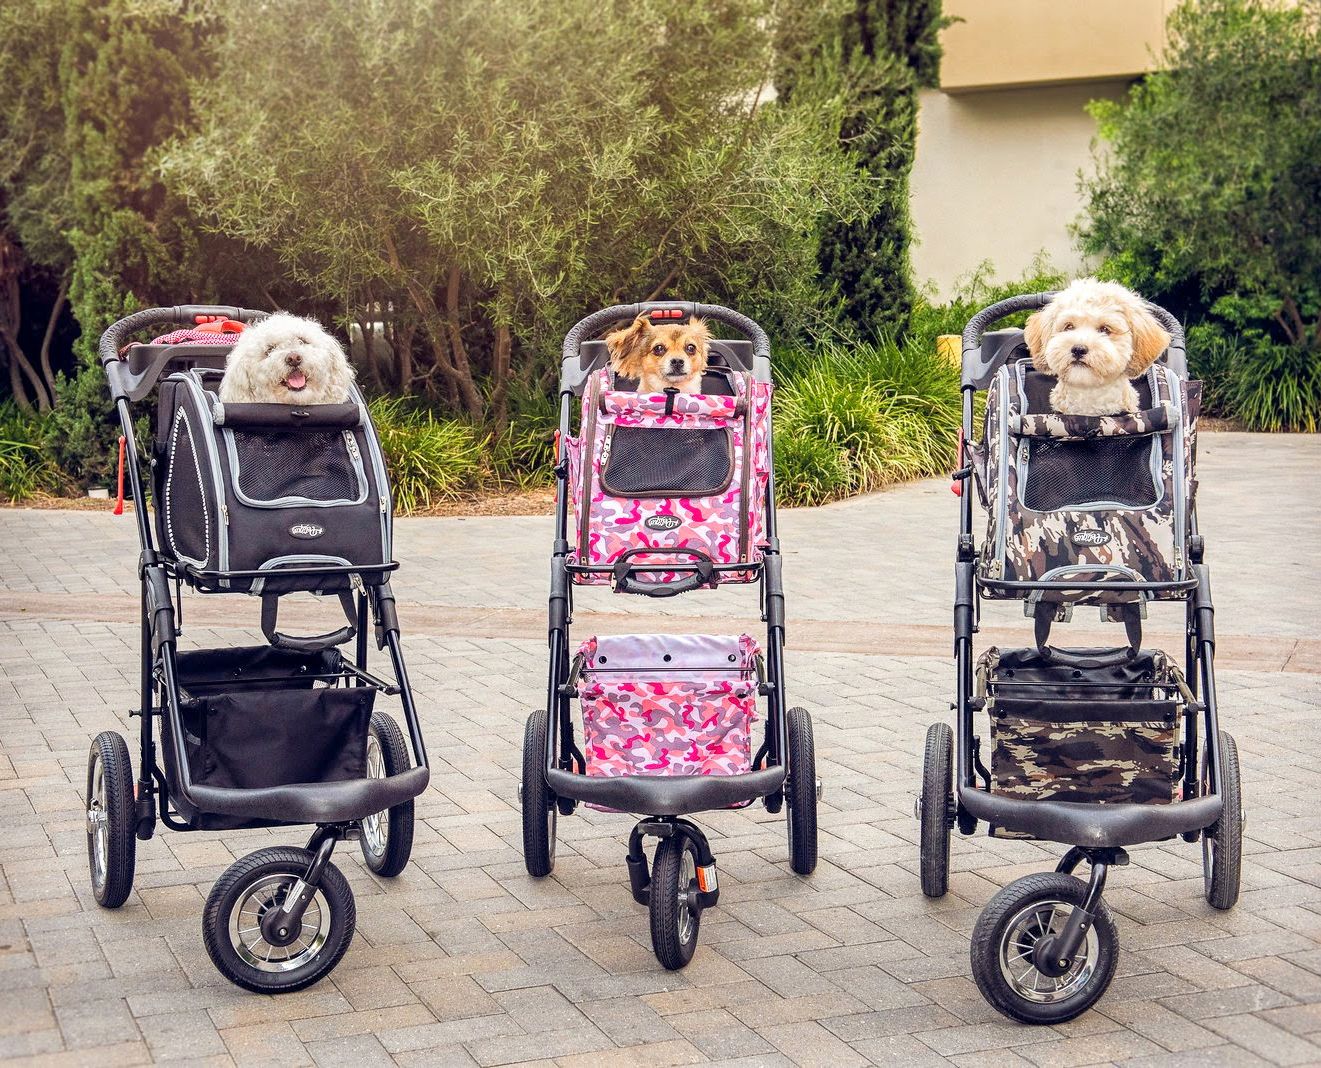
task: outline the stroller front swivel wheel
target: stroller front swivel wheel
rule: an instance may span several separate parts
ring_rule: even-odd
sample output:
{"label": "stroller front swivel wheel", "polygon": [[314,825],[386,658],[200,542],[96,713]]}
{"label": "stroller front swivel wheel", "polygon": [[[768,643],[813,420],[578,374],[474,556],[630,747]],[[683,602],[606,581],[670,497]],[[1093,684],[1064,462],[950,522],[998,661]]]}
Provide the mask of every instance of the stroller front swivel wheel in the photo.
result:
{"label": "stroller front swivel wheel", "polygon": [[[411,854],[414,828],[414,801],[410,799],[394,807],[365,817],[361,822],[361,848],[365,863],[372,872],[383,877],[398,876],[407,865]],[[393,718],[379,710],[373,710],[370,717],[366,751],[366,770],[368,777],[379,778],[392,776],[408,769],[409,765],[408,747],[401,729]]]}
{"label": "stroller front swivel wheel", "polygon": [[546,711],[540,710],[529,715],[525,728],[521,786],[522,825],[525,866],[529,874],[535,877],[546,877],[554,867],[558,806],[546,782],[544,770],[550,718]]}
{"label": "stroller front swivel wheel", "polygon": [[[1228,910],[1236,904],[1240,890],[1243,818],[1239,759],[1235,739],[1224,730],[1220,734],[1221,770],[1219,789],[1222,800],[1221,816],[1214,826],[1202,832],[1204,895],[1209,905],[1219,910]],[[1203,767],[1208,765],[1209,759],[1204,756]]]}
{"label": "stroller front swivel wheel", "polygon": [[935,723],[929,727],[926,738],[919,816],[920,832],[920,876],[922,891],[927,897],[938,898],[947,893],[953,813],[952,765],[953,739],[951,728],[945,723]]}
{"label": "stroller front swivel wheel", "polygon": [[336,966],[350,945],[355,929],[356,909],[351,889],[339,869],[327,861],[312,898],[299,919],[298,930],[271,930],[268,917],[272,910],[280,909],[308,872],[316,854],[293,846],[261,849],[241,859],[224,872],[211,890],[203,914],[203,937],[206,950],[217,969],[234,984],[257,993],[281,993],[299,990],[318,982]]}
{"label": "stroller front swivel wheel", "polygon": [[86,796],[86,826],[89,867],[94,897],[101,907],[113,909],[122,906],[131,892],[134,877],[136,851],[135,828],[135,795],[128,747],[121,734],[106,730],[96,736],[89,751]]}
{"label": "stroller front swivel wheel", "polygon": [[1021,878],[996,894],[978,919],[971,940],[972,976],[987,1002],[1008,1018],[1031,1024],[1057,1024],[1076,1018],[1096,1003],[1109,986],[1118,962],[1118,937],[1105,903],[1097,901],[1094,919],[1072,959],[1062,968],[1038,959],[1038,942],[1062,933],[1072,911],[1084,903],[1088,885],[1071,875],[1044,873]]}
{"label": "stroller front swivel wheel", "polygon": [[649,890],[650,925],[654,951],[661,964],[668,970],[679,970],[690,962],[697,946],[701,917],[700,891],[697,873],[698,861],[696,847],[685,834],[660,840],[655,855]]}

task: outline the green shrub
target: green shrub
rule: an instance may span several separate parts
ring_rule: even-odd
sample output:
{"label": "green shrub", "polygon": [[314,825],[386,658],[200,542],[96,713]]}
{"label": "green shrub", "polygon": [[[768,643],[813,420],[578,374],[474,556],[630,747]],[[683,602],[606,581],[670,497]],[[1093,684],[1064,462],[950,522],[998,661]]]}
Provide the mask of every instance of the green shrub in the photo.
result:
{"label": "green shrub", "polygon": [[960,417],[958,369],[938,357],[933,349],[913,341],[901,347],[888,342],[850,346],[828,341],[809,351],[788,354],[780,367],[782,382],[775,414],[777,485],[779,500],[788,505],[816,504],[853,493],[872,491],[893,482],[931,475],[948,468],[953,462]]}
{"label": "green shrub", "polygon": [[17,503],[43,496],[58,494],[68,489],[68,479],[50,457],[44,418],[21,412],[12,400],[6,400],[0,407],[0,498]]}
{"label": "green shrub", "polygon": [[511,391],[509,398],[510,417],[508,425],[493,438],[485,461],[494,482],[521,489],[550,484],[553,477],[554,435],[559,423],[559,410],[556,400],[533,388],[523,387]]}
{"label": "green shrub", "polygon": [[1255,338],[1238,350],[1225,376],[1224,391],[1226,406],[1249,430],[1316,432],[1321,421],[1321,352],[1300,346],[1275,344],[1263,338]]}
{"label": "green shrub", "polygon": [[465,422],[438,418],[431,412],[410,407],[405,399],[382,397],[371,401],[370,408],[392,484],[395,508],[402,515],[430,508],[439,501],[457,497],[476,488],[482,468],[482,455],[488,441]]}

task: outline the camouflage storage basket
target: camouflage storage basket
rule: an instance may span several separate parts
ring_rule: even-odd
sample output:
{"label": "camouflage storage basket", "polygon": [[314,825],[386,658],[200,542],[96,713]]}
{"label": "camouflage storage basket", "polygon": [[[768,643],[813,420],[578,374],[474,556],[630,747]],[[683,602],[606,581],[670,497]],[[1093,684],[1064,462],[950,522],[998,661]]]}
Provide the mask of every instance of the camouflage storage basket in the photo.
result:
{"label": "camouflage storage basket", "polygon": [[[1034,370],[1028,358],[1004,364],[988,387],[984,437],[972,447],[977,488],[989,520],[977,566],[982,580],[1017,582],[1116,579],[1168,584],[1184,581],[1190,574],[1185,544],[1194,494],[1194,445],[1201,383],[1183,381],[1172,369],[1158,363],[1134,382],[1141,410],[1112,416],[1062,415],[1053,411],[1048,397],[1056,379]],[[1095,592],[1088,600],[1102,603],[1134,598],[1133,593]],[[983,593],[991,598],[1019,598],[1023,592],[989,585]],[[1155,596],[1181,596],[1174,589]]]}
{"label": "camouflage storage basket", "polygon": [[1054,663],[1035,649],[990,650],[983,654],[978,667],[978,689],[990,718],[992,792],[1020,799],[1105,803],[1168,803],[1177,800],[1182,771],[1181,718],[1183,709],[1178,671],[1162,652],[1145,650],[1126,663],[1101,667],[1079,667]]}

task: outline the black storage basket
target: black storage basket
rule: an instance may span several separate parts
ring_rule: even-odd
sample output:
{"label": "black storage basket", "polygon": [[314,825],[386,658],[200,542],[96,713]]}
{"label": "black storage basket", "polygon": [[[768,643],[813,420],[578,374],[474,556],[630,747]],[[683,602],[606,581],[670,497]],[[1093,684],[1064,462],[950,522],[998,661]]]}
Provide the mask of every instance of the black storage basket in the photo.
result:
{"label": "black storage basket", "polygon": [[[364,583],[378,584],[387,572],[369,568],[391,561],[390,495],[383,457],[362,398],[354,388],[347,403],[305,406],[277,404],[222,404],[216,396],[220,373],[196,369],[172,375],[161,384],[156,441],[153,456],[156,524],[161,547],[184,566],[191,584],[207,592],[283,593],[298,590],[336,592],[350,587],[348,574],[292,577],[280,571],[296,567],[361,567]],[[269,570],[269,576],[235,578],[226,573]]]}
{"label": "black storage basket", "polygon": [[[177,659],[184,747],[192,784],[242,789],[351,780],[365,778],[367,733],[376,692],[375,687],[318,685],[325,676],[335,677],[341,658],[336,650],[306,654],[264,646],[180,653]],[[223,829],[271,823],[198,812],[180,803],[177,789],[170,790],[181,813],[196,828]],[[165,715],[163,740],[166,768],[171,784],[179,782],[169,715]]]}
{"label": "black storage basket", "polygon": [[[1034,649],[987,650],[979,663],[979,685],[990,719],[992,789],[996,794],[1023,799],[1107,803],[1169,803],[1176,800],[1182,772],[1181,717],[1184,710],[1178,687],[1177,670],[1160,651],[1141,651],[1129,662],[1104,667],[1079,667],[1053,662]],[[1110,650],[1080,650],[1078,654],[1093,658]]]}

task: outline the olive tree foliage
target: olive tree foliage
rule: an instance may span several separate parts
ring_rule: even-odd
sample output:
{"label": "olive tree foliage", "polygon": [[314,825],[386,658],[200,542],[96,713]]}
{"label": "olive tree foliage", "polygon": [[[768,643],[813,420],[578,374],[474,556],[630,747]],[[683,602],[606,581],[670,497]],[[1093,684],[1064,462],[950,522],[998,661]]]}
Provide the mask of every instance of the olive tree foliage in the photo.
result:
{"label": "olive tree foliage", "polygon": [[1133,87],[1126,101],[1098,101],[1090,107],[1099,124],[1098,170],[1084,185],[1089,215],[1079,229],[1084,250],[1107,256],[1107,270],[1154,296],[1194,286],[1214,313],[1241,327],[1254,321],[1267,322],[1278,339],[1302,348],[1321,349],[1321,126],[1321,2],[1275,3],[1264,0],[1198,0],[1181,4],[1170,17],[1164,67]]}
{"label": "olive tree foliage", "polygon": [[512,391],[540,388],[557,362],[558,338],[573,321],[599,305],[667,296],[726,302],[792,331],[827,311],[813,279],[819,219],[861,217],[876,193],[838,147],[838,101],[816,99],[786,105],[768,98],[776,15],[764,0],[698,0],[678,5],[659,0],[342,0],[269,0],[261,4],[221,5],[227,30],[213,39],[215,73],[194,86],[197,132],[176,142],[164,159],[163,176],[222,232],[273,254],[298,281],[366,327],[384,321],[390,345],[369,347],[366,376],[385,388],[428,395],[477,420],[504,421]]}

